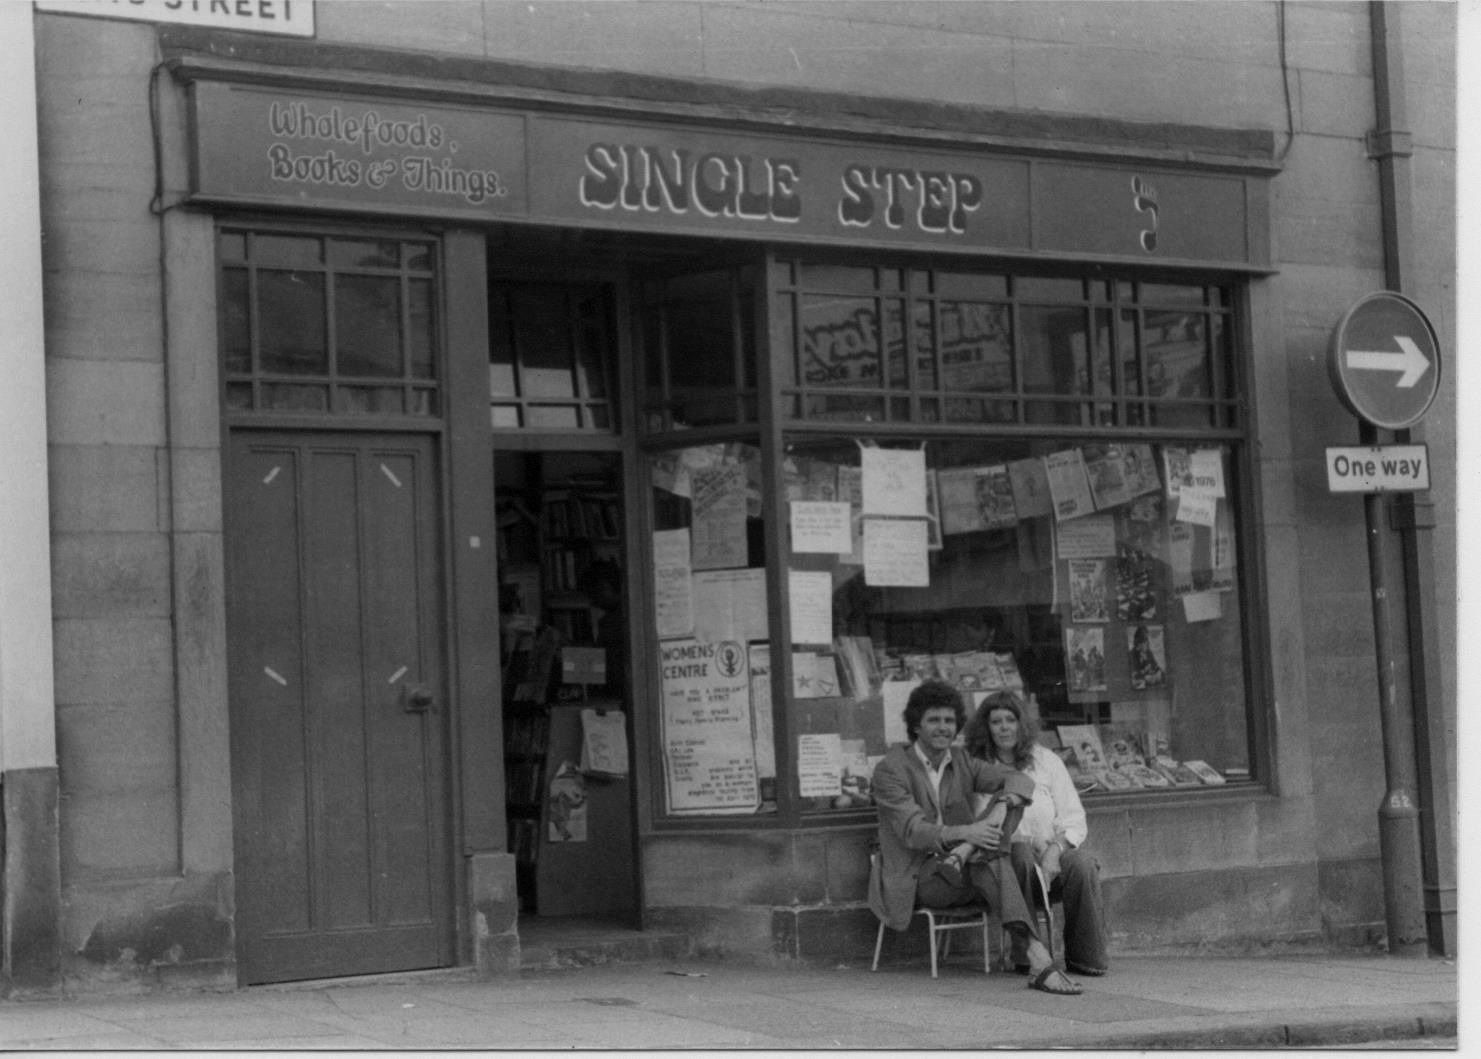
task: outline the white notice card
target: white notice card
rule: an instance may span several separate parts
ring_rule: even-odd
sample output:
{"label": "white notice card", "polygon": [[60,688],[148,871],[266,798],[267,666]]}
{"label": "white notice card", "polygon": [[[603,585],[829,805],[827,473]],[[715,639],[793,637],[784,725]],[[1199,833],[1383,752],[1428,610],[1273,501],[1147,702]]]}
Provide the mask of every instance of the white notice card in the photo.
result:
{"label": "white notice card", "polygon": [[670,639],[691,635],[694,626],[689,533],[688,529],[656,531],[653,535],[654,584],[657,631],[660,639]]}
{"label": "white notice card", "polygon": [[928,556],[929,543],[927,519],[891,519],[865,518],[864,523],[864,569],[866,585],[873,587],[899,586],[904,587],[928,587],[930,583]]}
{"label": "white notice card", "polygon": [[1085,517],[1060,524],[1056,528],[1054,545],[1056,558],[1061,560],[1082,559],[1116,556],[1115,524],[1112,515],[1103,514]]}
{"label": "white notice card", "polygon": [[863,475],[863,509],[865,514],[922,517],[927,516],[926,495],[926,470],[924,449],[892,449],[865,447],[860,450]]}
{"label": "white notice card", "polygon": [[694,573],[692,583],[695,637],[710,642],[730,639],[744,641],[766,639],[768,634],[765,570],[761,568],[748,569],[702,571]]}
{"label": "white notice card", "polygon": [[881,685],[882,714],[884,737],[887,746],[909,741],[903,715],[910,693],[922,682],[917,679],[902,681],[885,681]]}
{"label": "white notice card", "polygon": [[792,641],[796,644],[831,644],[833,640],[832,605],[832,575],[827,571],[807,571],[789,570],[789,607]]}
{"label": "white notice card", "polygon": [[834,797],[842,792],[842,751],[840,734],[835,733],[822,734],[804,734],[798,736],[798,761],[799,793],[801,797]]}
{"label": "white notice card", "polygon": [[828,553],[846,555],[852,550],[852,538],[850,520],[850,504],[846,501],[810,501],[794,500],[789,503],[792,547],[793,553]]}

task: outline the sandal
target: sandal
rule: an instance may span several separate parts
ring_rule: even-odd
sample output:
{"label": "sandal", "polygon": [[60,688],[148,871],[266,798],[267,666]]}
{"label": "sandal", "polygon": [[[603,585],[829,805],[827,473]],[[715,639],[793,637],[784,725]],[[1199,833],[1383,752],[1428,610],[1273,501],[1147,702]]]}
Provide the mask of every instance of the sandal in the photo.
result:
{"label": "sandal", "polygon": [[[1067,977],[1052,965],[1039,972],[1029,983],[1029,988],[1056,995],[1078,995],[1083,992],[1082,988]],[[1059,976],[1056,981],[1053,976]]]}

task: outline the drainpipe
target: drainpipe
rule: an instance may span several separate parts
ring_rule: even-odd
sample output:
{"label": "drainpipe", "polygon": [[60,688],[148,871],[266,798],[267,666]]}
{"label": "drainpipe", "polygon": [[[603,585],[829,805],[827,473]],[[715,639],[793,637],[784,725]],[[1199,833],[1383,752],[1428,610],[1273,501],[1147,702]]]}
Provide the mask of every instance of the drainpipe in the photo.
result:
{"label": "drainpipe", "polygon": [[[1414,953],[1426,935],[1431,954],[1455,955],[1456,901],[1455,862],[1441,671],[1438,649],[1433,546],[1434,508],[1427,496],[1401,492],[1388,503],[1388,531],[1398,532],[1403,566],[1404,600],[1408,636],[1410,697],[1417,776],[1412,778],[1407,755],[1399,762],[1395,746],[1384,751],[1389,790],[1379,814],[1390,952]],[[1400,294],[1413,287],[1413,231],[1410,162],[1412,150],[1404,91],[1402,4],[1372,0],[1369,5],[1374,82],[1376,127],[1368,134],[1368,154],[1378,165],[1386,288]],[[1412,901],[1403,900],[1414,878],[1422,878],[1422,930]],[[1423,442],[1422,425],[1392,435],[1397,443]],[[1402,804],[1410,789],[1417,790],[1418,862],[1415,866],[1414,806]],[[1381,444],[1385,433],[1363,424],[1363,444]],[[1386,530],[1377,524],[1369,526],[1370,539]]]}

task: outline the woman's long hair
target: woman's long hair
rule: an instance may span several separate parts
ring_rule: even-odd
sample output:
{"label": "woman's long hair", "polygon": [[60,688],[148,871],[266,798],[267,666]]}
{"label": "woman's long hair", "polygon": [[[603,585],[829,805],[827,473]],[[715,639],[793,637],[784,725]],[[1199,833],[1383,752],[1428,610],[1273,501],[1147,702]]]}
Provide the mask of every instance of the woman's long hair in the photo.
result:
{"label": "woman's long hair", "polygon": [[1023,702],[1012,692],[1002,691],[986,696],[964,728],[964,743],[970,755],[986,760],[997,761],[996,750],[990,729],[989,718],[993,710],[1006,709],[1012,712],[1019,721],[1019,737],[1013,748],[1011,765],[1021,771],[1031,768],[1038,728],[1026,714]]}

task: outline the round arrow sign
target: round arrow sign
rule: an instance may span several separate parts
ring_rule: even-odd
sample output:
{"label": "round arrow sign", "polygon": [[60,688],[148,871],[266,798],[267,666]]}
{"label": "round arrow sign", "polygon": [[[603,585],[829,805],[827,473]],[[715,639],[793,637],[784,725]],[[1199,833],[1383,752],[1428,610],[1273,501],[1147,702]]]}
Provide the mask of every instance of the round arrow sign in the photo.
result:
{"label": "round arrow sign", "polygon": [[1398,293],[1378,291],[1361,298],[1344,315],[1332,332],[1327,366],[1336,394],[1351,412],[1374,426],[1395,431],[1413,425],[1424,415],[1438,391],[1441,368],[1439,346],[1431,323],[1417,305]]}

